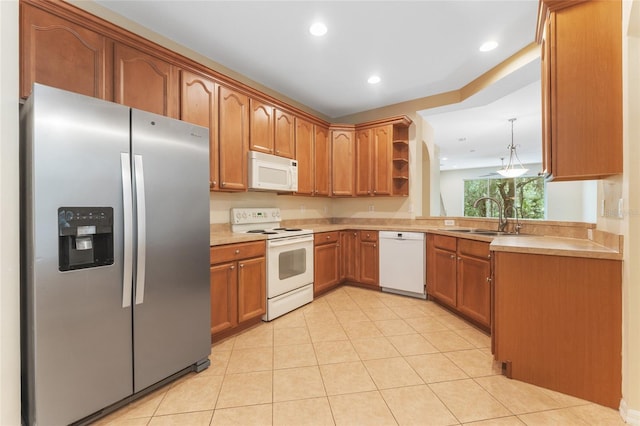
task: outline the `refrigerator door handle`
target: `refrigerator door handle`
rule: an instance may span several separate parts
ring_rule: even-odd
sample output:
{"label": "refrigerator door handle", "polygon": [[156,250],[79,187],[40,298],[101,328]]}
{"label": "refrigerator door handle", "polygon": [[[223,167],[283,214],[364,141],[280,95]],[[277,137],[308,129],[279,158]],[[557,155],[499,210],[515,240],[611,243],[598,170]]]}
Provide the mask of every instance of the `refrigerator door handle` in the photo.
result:
{"label": "refrigerator door handle", "polygon": [[137,256],[135,300],[135,304],[142,304],[144,300],[145,272],[146,262],[146,219],[145,196],[144,174],[143,167],[143,160],[141,155],[134,155],[135,183],[136,191],[137,223]]}
{"label": "refrigerator door handle", "polygon": [[130,307],[132,300],[133,256],[133,208],[131,170],[130,157],[128,153],[121,153],[121,165],[122,179],[123,201],[124,231],[124,248],[123,277],[122,308]]}

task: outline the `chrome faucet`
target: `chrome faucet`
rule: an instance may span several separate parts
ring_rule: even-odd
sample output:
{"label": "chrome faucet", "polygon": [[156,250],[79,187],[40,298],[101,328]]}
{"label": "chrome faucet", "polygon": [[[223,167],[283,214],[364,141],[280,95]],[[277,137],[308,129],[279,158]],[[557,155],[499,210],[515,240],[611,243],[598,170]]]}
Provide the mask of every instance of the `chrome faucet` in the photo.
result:
{"label": "chrome faucet", "polygon": [[507,212],[510,211],[514,213],[515,215],[515,224],[513,228],[515,234],[519,234],[522,227],[522,225],[519,220],[519,209],[520,211],[520,218],[522,215],[522,211],[520,207],[516,207],[512,205],[510,205],[504,208],[505,220],[507,216]]}
{"label": "chrome faucet", "polygon": [[503,208],[502,203],[498,200],[494,198],[490,197],[481,197],[476,200],[472,206],[476,209],[481,200],[488,200],[493,202],[497,204],[499,216],[498,232],[504,232],[506,228],[508,222],[506,216],[503,215]]}

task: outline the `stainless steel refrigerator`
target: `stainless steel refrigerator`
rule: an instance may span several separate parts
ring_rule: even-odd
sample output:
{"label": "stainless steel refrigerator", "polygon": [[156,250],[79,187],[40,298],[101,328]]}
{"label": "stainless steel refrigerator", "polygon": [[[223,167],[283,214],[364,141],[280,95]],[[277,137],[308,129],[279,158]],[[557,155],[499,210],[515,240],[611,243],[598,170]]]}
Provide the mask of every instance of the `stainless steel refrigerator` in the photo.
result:
{"label": "stainless steel refrigerator", "polygon": [[112,103],[36,84],[21,111],[22,277],[22,354],[23,418],[29,424],[52,425],[73,423],[128,401],[159,384],[191,370],[199,371],[209,366],[210,343],[208,129]]}

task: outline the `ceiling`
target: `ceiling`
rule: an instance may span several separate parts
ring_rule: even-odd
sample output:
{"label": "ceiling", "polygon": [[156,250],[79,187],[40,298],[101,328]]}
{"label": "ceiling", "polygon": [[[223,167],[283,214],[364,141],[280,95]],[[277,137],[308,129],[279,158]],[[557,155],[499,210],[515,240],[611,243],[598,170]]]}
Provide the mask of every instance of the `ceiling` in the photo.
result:
{"label": "ceiling", "polygon": [[[348,115],[396,103],[425,97],[461,88],[534,41],[538,0],[376,1],[255,1],[95,0],[99,4],[216,62],[317,111],[335,122]],[[539,127],[539,96],[531,84],[540,77],[538,62],[527,65],[462,103],[420,112],[434,127],[441,155],[451,159],[443,162],[443,170],[454,167],[463,168],[499,164],[501,156],[506,155],[510,136],[508,118],[516,116],[515,129],[516,143],[522,145],[522,161],[540,161],[540,138],[530,130]],[[328,26],[327,34],[320,38],[310,35],[308,27],[318,19]],[[478,47],[487,40],[496,40],[499,45],[494,51],[482,53]],[[373,74],[379,75],[382,81],[375,85],[368,84],[366,79]],[[465,143],[458,143],[459,138],[467,138]]]}

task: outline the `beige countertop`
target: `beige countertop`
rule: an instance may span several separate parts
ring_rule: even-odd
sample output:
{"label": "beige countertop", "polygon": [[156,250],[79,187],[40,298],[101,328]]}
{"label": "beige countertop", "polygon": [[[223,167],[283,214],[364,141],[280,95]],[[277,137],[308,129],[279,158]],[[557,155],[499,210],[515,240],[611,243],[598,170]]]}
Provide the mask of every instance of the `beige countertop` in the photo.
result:
{"label": "beige countertop", "polygon": [[[402,231],[425,232],[490,242],[491,250],[499,252],[511,252],[576,257],[598,258],[603,259],[622,260],[621,252],[588,239],[584,239],[550,236],[530,235],[508,236],[488,236],[455,232],[456,227],[451,228],[428,226],[416,224],[398,226],[394,225],[380,225],[344,223],[342,224],[305,224],[305,228],[312,229],[315,233],[337,231],[352,229],[357,230],[374,230],[383,231],[387,230]],[[211,246],[254,241],[266,240],[265,235],[255,234],[242,234],[226,231],[212,230],[210,234],[210,242]]]}

